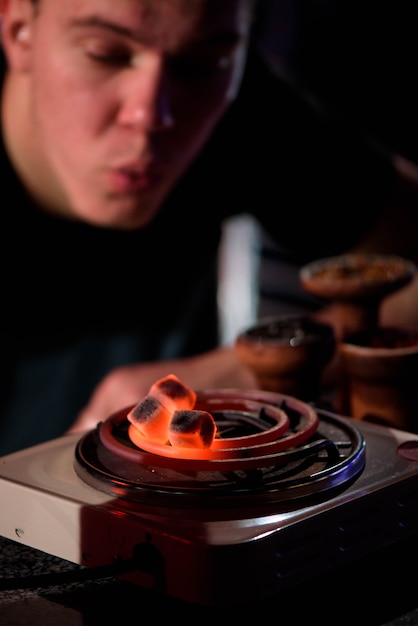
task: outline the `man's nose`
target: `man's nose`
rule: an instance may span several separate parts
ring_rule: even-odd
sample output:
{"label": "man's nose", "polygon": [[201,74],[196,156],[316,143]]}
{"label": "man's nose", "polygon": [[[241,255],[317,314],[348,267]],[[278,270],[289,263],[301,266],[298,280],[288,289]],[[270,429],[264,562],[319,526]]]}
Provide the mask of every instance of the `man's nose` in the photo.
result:
{"label": "man's nose", "polygon": [[133,68],[127,81],[123,97],[123,101],[119,110],[118,120],[121,125],[137,128],[148,132],[165,130],[171,128],[174,124],[170,89],[163,60],[156,58],[152,58],[141,61],[137,68]]}

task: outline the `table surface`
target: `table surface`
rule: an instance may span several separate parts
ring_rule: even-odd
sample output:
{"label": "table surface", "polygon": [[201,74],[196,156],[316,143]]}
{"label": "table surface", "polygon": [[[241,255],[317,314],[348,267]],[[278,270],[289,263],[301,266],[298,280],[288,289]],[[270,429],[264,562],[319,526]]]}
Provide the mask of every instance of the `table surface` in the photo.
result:
{"label": "table surface", "polygon": [[[283,626],[319,621],[322,626],[361,623],[370,626],[403,626],[418,623],[418,586],[415,574],[418,554],[418,536],[397,543],[374,555],[294,587],[273,597],[254,602],[231,607],[201,607],[163,596],[116,577],[68,582],[63,581],[63,576],[70,574],[76,578],[87,571],[77,565],[0,537],[0,626],[91,626],[111,624],[117,626],[121,619],[135,621],[135,615],[145,615],[148,620],[155,610],[156,616],[187,620],[233,615],[235,621],[256,616],[258,622],[271,619]],[[53,585],[37,587],[30,587],[31,577],[52,573]],[[24,588],[14,588],[10,581],[5,585],[5,579],[24,577]]]}

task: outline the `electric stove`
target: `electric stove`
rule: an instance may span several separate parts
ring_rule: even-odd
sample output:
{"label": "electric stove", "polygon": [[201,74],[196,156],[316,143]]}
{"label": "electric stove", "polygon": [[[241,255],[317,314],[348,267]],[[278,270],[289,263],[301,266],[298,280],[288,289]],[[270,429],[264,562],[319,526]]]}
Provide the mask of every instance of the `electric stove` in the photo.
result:
{"label": "electric stove", "polygon": [[131,407],[125,408],[82,435],[68,435],[0,458],[0,497],[3,504],[0,519],[0,535],[88,568],[133,560],[136,566],[120,577],[165,595],[201,605],[229,605],[251,600],[257,601],[411,536],[418,532],[418,435],[347,417],[285,395],[265,391],[223,390],[198,391],[196,407],[212,412],[219,433],[210,450],[161,446],[137,437],[125,416]]}

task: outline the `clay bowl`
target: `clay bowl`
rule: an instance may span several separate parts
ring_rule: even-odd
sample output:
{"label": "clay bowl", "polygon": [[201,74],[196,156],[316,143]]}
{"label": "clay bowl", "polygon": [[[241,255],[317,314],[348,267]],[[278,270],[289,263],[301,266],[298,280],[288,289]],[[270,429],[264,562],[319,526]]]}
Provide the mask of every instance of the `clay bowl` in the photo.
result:
{"label": "clay bowl", "polygon": [[303,400],[312,401],[318,398],[323,367],[331,360],[336,348],[336,341],[333,329],[330,325],[318,322],[306,315],[291,315],[265,318],[261,319],[238,335],[235,342],[235,349],[240,360],[254,372],[257,378],[259,387],[264,390],[277,392],[297,397]]}
{"label": "clay bowl", "polygon": [[299,275],[302,286],[306,291],[319,298],[330,300],[380,300],[384,297],[408,284],[415,275],[417,268],[411,261],[392,255],[364,254],[359,253],[326,258],[315,261],[302,267]]}
{"label": "clay bowl", "polygon": [[382,327],[351,334],[345,337],[338,347],[344,386],[345,412],[355,418],[375,422],[413,432],[418,432],[418,328]]}
{"label": "clay bowl", "polygon": [[407,285],[413,278],[417,269],[414,263],[400,257],[391,255],[363,254],[356,253],[321,259],[313,262],[301,268],[299,275],[301,284],[305,291],[318,298],[332,303],[334,312],[334,327],[339,339],[346,333],[377,327],[379,323],[379,314],[381,302],[385,297]]}

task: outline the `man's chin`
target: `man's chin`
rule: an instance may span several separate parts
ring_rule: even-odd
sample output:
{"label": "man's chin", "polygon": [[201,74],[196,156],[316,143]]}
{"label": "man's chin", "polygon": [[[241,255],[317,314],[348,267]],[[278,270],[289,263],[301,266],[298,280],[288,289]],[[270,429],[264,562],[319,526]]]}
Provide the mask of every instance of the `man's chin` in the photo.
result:
{"label": "man's chin", "polygon": [[78,211],[78,220],[89,224],[95,227],[126,231],[144,228],[155,218],[159,211],[159,205],[156,205],[144,207],[120,205],[116,207],[114,203],[112,206],[106,206],[94,213],[90,211]]}
{"label": "man's chin", "polygon": [[149,225],[154,216],[139,216],[127,218],[125,217],[118,217],[106,219],[92,220],[89,221],[90,225],[100,228],[124,231],[130,231],[142,229]]}

